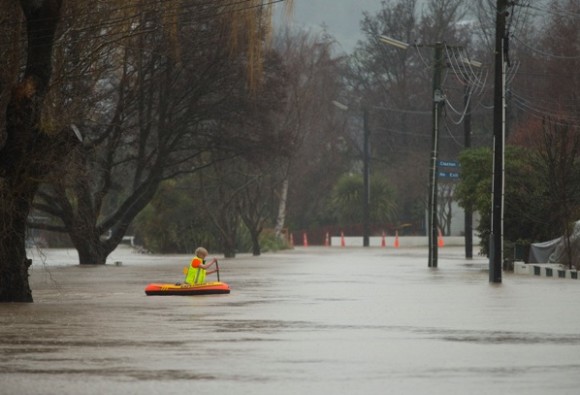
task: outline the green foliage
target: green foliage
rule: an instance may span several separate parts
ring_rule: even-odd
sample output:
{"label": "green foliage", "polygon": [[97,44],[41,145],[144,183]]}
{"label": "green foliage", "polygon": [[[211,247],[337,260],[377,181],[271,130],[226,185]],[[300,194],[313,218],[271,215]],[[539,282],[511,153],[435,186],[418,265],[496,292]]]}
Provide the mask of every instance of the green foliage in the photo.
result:
{"label": "green foliage", "polygon": [[288,249],[289,247],[288,243],[283,239],[277,237],[272,229],[267,229],[262,232],[260,236],[260,244],[262,252],[266,252],[271,251],[273,252],[281,250]]}
{"label": "green foliage", "polygon": [[463,151],[459,158],[461,169],[461,179],[457,186],[455,193],[455,197],[461,207],[466,207],[470,205],[481,214],[489,212],[491,205],[491,188],[492,166],[492,153],[490,149],[486,148],[478,148]]}
{"label": "green foliage", "polygon": [[[334,210],[339,224],[343,225],[357,223],[361,223],[363,216],[364,181],[362,175],[346,174],[339,179],[332,192],[331,206]],[[384,223],[393,220],[396,214],[397,208],[394,189],[389,184],[385,178],[377,176],[372,176],[370,180],[370,197],[369,214],[372,222],[377,223]]]}
{"label": "green foliage", "polygon": [[134,222],[137,239],[144,244],[145,248],[157,253],[192,253],[198,245],[202,245],[212,251],[217,248],[218,244],[207,227],[204,215],[197,208],[194,194],[181,182],[171,180],[163,183],[150,203],[139,215]]}
{"label": "green foliage", "polygon": [[362,219],[363,186],[363,180],[361,176],[348,174],[339,179],[333,191],[332,203],[336,211],[339,221],[341,225],[358,222]]}
{"label": "green foliage", "polygon": [[[195,182],[193,176],[177,180],[171,180],[163,183],[153,200],[140,214],[134,222],[135,234],[140,243],[147,249],[156,253],[191,253],[199,246],[204,246],[214,253],[220,252],[222,248],[220,241],[216,238],[212,223],[199,202],[200,196],[195,190]],[[285,242],[276,238],[272,230],[265,229],[260,236],[260,245],[263,252],[279,250],[289,248]],[[242,252],[251,252],[253,247],[249,231],[241,222],[238,226],[236,241],[236,250]]]}
{"label": "green foliage", "polygon": [[[542,183],[542,175],[535,164],[537,156],[531,151],[522,147],[507,146],[505,154],[505,171],[504,236],[507,241],[525,240],[545,240],[552,237],[546,229],[545,224],[549,215],[545,209],[545,194],[549,192]],[[470,206],[480,214],[480,222],[478,228],[482,244],[482,252],[487,254],[491,223],[492,151],[487,148],[478,148],[464,151],[459,158],[462,170],[462,177],[457,187],[455,197],[463,208]]]}

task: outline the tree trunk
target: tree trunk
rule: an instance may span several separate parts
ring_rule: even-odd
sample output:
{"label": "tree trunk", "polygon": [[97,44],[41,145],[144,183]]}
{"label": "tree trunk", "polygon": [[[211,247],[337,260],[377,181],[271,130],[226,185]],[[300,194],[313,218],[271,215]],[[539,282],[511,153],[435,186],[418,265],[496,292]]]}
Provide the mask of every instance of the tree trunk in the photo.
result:
{"label": "tree trunk", "polygon": [[79,265],[105,265],[108,254],[105,250],[104,246],[96,232],[84,232],[82,233],[75,233],[75,235],[71,235],[71,239],[77,251],[79,258]]}
{"label": "tree trunk", "polygon": [[54,165],[71,149],[69,138],[63,134],[51,137],[42,129],[41,114],[44,100],[52,72],[51,57],[55,32],[60,18],[61,0],[29,1],[22,0],[20,3],[26,22],[28,40],[26,69],[22,78],[14,87],[6,110],[6,138],[4,146],[0,148],[0,302],[33,302],[27,271],[32,261],[26,257],[25,241],[26,235],[26,221],[29,214],[34,196],[42,179],[53,169]]}
{"label": "tree trunk", "polygon": [[255,230],[250,230],[251,240],[252,240],[253,252],[253,256],[260,256],[261,254],[261,249],[259,241],[259,236],[260,232]]}
{"label": "tree trunk", "polygon": [[0,233],[2,236],[0,243],[0,302],[33,302],[32,295],[28,280],[28,269],[32,261],[27,258],[25,247],[26,221],[30,207],[30,203],[31,199],[27,199],[4,185],[0,186],[0,214],[3,220],[0,223]]}
{"label": "tree trunk", "polygon": [[233,241],[231,237],[224,237],[223,240],[224,257],[229,258],[234,258],[236,254],[235,249],[235,237],[233,237]]}
{"label": "tree trunk", "polygon": [[282,187],[280,194],[280,198],[275,228],[275,236],[279,239],[283,238],[282,232],[284,227],[286,214],[286,207],[288,191],[289,183],[288,177],[286,177],[283,182]]}

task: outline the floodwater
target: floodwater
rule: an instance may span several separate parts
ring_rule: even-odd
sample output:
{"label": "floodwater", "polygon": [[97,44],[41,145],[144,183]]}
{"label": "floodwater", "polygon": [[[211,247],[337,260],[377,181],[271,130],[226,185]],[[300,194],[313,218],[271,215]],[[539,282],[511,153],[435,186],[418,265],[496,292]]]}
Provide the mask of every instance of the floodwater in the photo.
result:
{"label": "floodwater", "polygon": [[144,287],[150,282],[178,282],[190,257],[182,255],[164,256],[132,254],[128,248],[116,250],[105,267],[79,267],[74,250],[36,250],[31,273],[34,304],[0,304],[0,393],[39,394],[191,394],[527,394],[577,394],[580,390],[580,281],[504,274],[502,285],[489,285],[485,259],[464,260],[462,248],[440,248],[439,269],[427,269],[427,249],[335,248],[306,248],[253,257],[247,255],[220,260],[221,280],[229,283],[233,292],[228,295],[185,296],[145,296]]}

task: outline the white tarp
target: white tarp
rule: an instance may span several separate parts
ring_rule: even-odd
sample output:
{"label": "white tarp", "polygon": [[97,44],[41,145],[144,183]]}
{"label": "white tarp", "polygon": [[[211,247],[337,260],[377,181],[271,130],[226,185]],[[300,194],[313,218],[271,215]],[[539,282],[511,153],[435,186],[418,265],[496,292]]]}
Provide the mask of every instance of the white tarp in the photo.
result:
{"label": "white tarp", "polygon": [[[529,262],[527,263],[558,263],[568,265],[569,263],[569,258],[566,249],[565,237],[561,236],[559,238],[544,242],[538,243],[532,243],[530,247]],[[580,256],[580,220],[574,223],[574,228],[569,240],[570,242],[572,262],[574,264]]]}
{"label": "white tarp", "polygon": [[530,249],[528,260],[528,263],[548,263],[550,257],[556,248],[556,245],[564,238],[560,237],[546,242],[532,243]]}

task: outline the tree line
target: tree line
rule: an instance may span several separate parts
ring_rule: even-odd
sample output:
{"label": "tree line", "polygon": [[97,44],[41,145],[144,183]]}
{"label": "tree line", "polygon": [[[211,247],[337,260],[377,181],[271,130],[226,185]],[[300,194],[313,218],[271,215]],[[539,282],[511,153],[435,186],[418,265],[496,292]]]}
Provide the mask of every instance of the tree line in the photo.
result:
{"label": "tree line", "polygon": [[[259,256],[266,243],[280,244],[287,228],[346,227],[362,221],[362,113],[367,110],[371,141],[371,221],[374,228],[413,226],[415,232],[424,232],[432,117],[433,43],[444,43],[445,70],[443,75],[444,113],[438,156],[444,160],[462,159],[462,180],[458,183],[442,183],[439,214],[444,229],[452,221],[448,202],[457,197],[463,206],[473,206],[482,215],[479,231],[484,237],[489,224],[490,171],[492,126],[489,70],[493,60],[492,34],[495,9],[490,1],[429,0],[422,8],[416,0],[385,1],[378,13],[362,15],[361,27],[364,37],[350,56],[339,51],[332,36],[288,30],[272,32],[270,2],[132,0],[119,7],[111,2],[24,1],[1,4],[0,43],[4,56],[0,62],[0,235],[0,300],[31,301],[25,240],[28,229],[65,233],[78,252],[80,264],[102,264],[129,231],[155,252],[189,252],[201,243],[232,257],[241,249]],[[565,231],[578,210],[576,141],[578,113],[576,70],[579,8],[574,1],[553,0],[548,7],[514,3],[511,10],[507,98],[509,143],[518,147],[508,168],[506,235],[510,240],[542,240]],[[410,44],[406,50],[385,44],[379,38],[382,34]],[[336,101],[347,105],[347,112],[336,107]],[[522,232],[522,217],[530,223]],[[472,58],[484,65],[474,68]]]}

